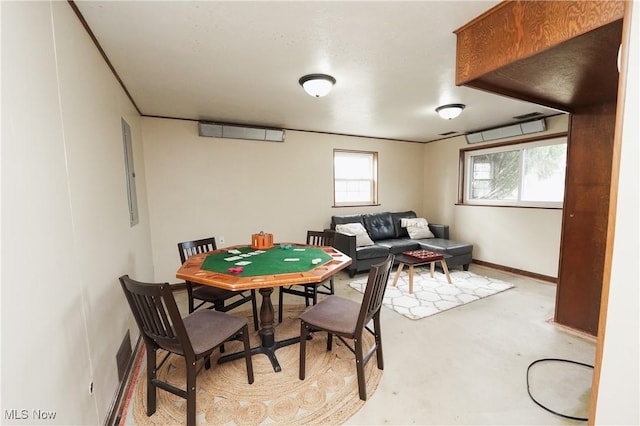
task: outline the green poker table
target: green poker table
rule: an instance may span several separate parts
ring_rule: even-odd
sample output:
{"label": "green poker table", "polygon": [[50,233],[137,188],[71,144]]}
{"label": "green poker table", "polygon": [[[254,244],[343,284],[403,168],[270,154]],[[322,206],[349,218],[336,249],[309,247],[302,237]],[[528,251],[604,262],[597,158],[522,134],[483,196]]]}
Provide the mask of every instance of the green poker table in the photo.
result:
{"label": "green poker table", "polygon": [[[332,247],[324,247],[295,243],[282,243],[266,250],[255,250],[246,245],[228,247],[205,253],[195,255],[186,260],[176,273],[177,278],[200,284],[236,291],[276,287],[284,285],[321,283],[351,264],[351,258]],[[241,272],[233,272],[229,269],[243,268]]]}
{"label": "green poker table", "polygon": [[[262,354],[268,356],[276,373],[282,370],[274,352],[279,348],[299,342],[299,337],[279,341],[275,340],[274,317],[274,309],[270,298],[274,288],[285,285],[322,283],[352,263],[351,258],[333,247],[325,246],[314,246],[296,243],[280,243],[269,249],[255,250],[246,245],[233,246],[195,255],[188,258],[175,274],[177,278],[199,284],[235,291],[258,290],[263,298],[259,312],[261,345],[250,350],[252,354]],[[218,364],[244,357],[243,351],[219,357]]]}

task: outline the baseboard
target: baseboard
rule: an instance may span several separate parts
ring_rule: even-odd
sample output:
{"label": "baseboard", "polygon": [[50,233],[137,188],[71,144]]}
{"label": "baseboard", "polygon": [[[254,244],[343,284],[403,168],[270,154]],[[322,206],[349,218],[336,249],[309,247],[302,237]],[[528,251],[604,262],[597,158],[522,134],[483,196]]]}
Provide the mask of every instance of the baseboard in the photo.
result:
{"label": "baseboard", "polygon": [[547,320],[548,323],[563,330],[564,331],[580,337],[586,338],[591,340],[597,343],[597,336],[591,334],[581,330],[556,322],[553,317]]}
{"label": "baseboard", "polygon": [[186,283],[184,282],[180,282],[178,283],[171,283],[171,288],[174,290],[172,291],[186,290],[187,288]]}
{"label": "baseboard", "polygon": [[482,266],[484,266],[524,276],[532,278],[557,284],[557,278],[527,271],[501,265],[483,261],[475,259],[472,259],[472,263]]}
{"label": "baseboard", "polygon": [[143,347],[143,343],[140,335],[136,342],[134,349],[130,358],[128,361],[123,380],[119,384],[115,397],[107,415],[105,423],[106,426],[118,426],[124,413],[122,412],[124,404],[130,388],[135,370],[135,361],[138,357]]}

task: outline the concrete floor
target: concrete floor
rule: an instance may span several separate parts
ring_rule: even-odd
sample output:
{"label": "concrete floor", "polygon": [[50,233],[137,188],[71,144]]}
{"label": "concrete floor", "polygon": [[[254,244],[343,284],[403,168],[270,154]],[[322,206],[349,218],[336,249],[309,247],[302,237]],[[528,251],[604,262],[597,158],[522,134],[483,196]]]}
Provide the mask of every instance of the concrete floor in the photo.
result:
{"label": "concrete floor", "polygon": [[[349,419],[348,425],[392,424],[397,425],[421,424],[442,425],[535,425],[584,424],[584,422],[566,419],[548,412],[534,403],[527,393],[526,375],[529,364],[540,358],[560,358],[593,365],[595,358],[595,340],[564,329],[548,322],[553,317],[556,285],[476,265],[471,265],[471,272],[514,283],[514,288],[478,301],[420,320],[410,320],[386,308],[382,311],[382,331],[385,368],[379,387],[359,412]],[[539,402],[557,412],[575,417],[587,417],[592,374],[591,369],[564,363],[540,363],[531,368],[531,392]],[[336,294],[358,299],[359,294],[347,285],[348,276],[341,273],[336,281]]]}
{"label": "concrete floor", "polygon": [[[382,332],[385,368],[381,382],[362,409],[347,421],[347,425],[553,425],[582,424],[586,422],[567,419],[549,412],[535,404],[527,393],[527,367],[534,361],[544,358],[559,358],[593,365],[595,357],[595,340],[552,324],[556,285],[473,264],[470,269],[474,273],[514,283],[515,288],[420,320],[410,320],[383,306],[382,319]],[[543,363],[531,368],[531,392],[539,402],[557,412],[577,417],[587,417],[592,375],[591,369],[564,363]],[[362,295],[348,286],[349,275],[341,271],[335,278],[336,294],[359,301]],[[298,297],[285,294],[285,303],[302,303]],[[177,297],[180,305],[186,309],[186,293]],[[277,291],[271,298],[277,305]]]}

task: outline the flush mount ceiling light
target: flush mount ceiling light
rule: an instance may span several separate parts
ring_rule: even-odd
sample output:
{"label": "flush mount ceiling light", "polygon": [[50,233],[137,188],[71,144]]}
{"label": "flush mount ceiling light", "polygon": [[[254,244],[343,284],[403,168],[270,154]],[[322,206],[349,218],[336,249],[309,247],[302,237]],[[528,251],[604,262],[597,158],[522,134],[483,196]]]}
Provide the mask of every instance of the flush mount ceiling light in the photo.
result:
{"label": "flush mount ceiling light", "polygon": [[444,119],[452,119],[458,117],[466,106],[462,104],[446,104],[448,105],[439,106],[436,110],[440,117]]}
{"label": "flush mount ceiling light", "polygon": [[309,95],[316,97],[322,97],[328,94],[331,90],[333,86],[336,82],[335,78],[329,75],[323,74],[311,74],[303,76],[299,79],[299,83]]}

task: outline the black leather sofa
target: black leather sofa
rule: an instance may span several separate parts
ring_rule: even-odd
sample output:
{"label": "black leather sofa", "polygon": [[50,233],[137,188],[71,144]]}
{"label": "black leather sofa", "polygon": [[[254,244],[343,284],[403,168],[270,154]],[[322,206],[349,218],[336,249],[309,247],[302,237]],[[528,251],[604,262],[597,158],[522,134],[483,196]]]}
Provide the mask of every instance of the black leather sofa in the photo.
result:
{"label": "black leather sofa", "polygon": [[416,239],[411,239],[406,229],[401,226],[401,218],[417,218],[415,211],[406,211],[404,212],[387,212],[351,215],[336,215],[331,217],[331,229],[335,230],[337,224],[362,223],[374,245],[357,247],[355,235],[341,232],[336,232],[333,246],[352,258],[352,263],[346,270],[351,277],[360,272],[369,271],[371,265],[381,262],[387,257],[389,253],[397,254],[410,250],[425,249],[450,255],[446,260],[448,268],[462,266],[464,270],[468,270],[472,257],[473,244],[449,240],[449,225],[429,224],[429,228],[436,238]]}

